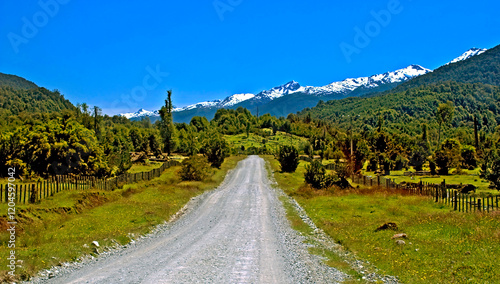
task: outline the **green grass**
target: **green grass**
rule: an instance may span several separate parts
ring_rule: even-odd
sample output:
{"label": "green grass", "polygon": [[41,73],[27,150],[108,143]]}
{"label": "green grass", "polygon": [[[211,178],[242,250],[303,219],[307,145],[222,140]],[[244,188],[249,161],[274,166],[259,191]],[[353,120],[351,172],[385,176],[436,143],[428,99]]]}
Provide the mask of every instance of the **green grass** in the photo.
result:
{"label": "green grass", "polygon": [[277,149],[281,145],[292,145],[299,149],[303,144],[307,142],[307,139],[305,138],[287,134],[283,132],[278,132],[273,136],[264,137],[251,133],[247,139],[246,134],[232,135],[226,135],[225,138],[228,143],[229,143],[230,147],[240,149],[242,145],[247,149],[253,147],[259,148],[264,145],[263,140],[265,140],[267,146],[272,149]]}
{"label": "green grass", "polygon": [[[413,179],[409,176],[404,176],[404,171],[391,171],[391,175],[385,176],[385,178],[389,178],[397,183],[406,182],[419,182],[419,181],[436,184],[439,184],[443,182],[444,179],[447,184],[472,184],[478,188],[478,193],[498,194],[498,190],[493,190],[488,188],[490,184],[489,182],[479,177],[479,169],[469,171],[463,170],[464,174],[462,175],[433,176],[417,176],[413,177]],[[365,172],[364,174],[368,176],[377,176],[372,172]]]}
{"label": "green grass", "polygon": [[[383,274],[395,275],[404,283],[498,283],[498,271],[500,267],[497,257],[500,253],[500,213],[478,214],[452,212],[448,206],[436,203],[425,197],[406,195],[402,192],[396,193],[378,189],[361,188],[353,191],[309,191],[301,186],[302,182],[296,183],[295,188],[290,180],[299,180],[302,165],[300,165],[297,173],[284,175],[278,171],[278,162],[270,160],[271,164],[275,170],[275,177],[280,186],[297,200],[316,224],[345,248],[378,267]],[[376,228],[387,222],[395,222],[399,228],[396,232],[391,230],[375,232]],[[397,233],[406,233],[409,237],[405,240],[406,245],[398,245],[390,238]]]}
{"label": "green grass", "polygon": [[[350,267],[346,260],[342,258],[337,254],[318,245],[309,248],[309,251],[314,254],[322,256],[326,259],[325,263],[330,266],[338,269],[351,276],[351,280],[361,280],[362,275]],[[314,244],[314,240],[311,237],[313,233],[312,229],[302,220],[288,198],[281,195],[280,200],[283,204],[286,211],[287,217],[293,229],[299,232],[307,238],[309,243],[310,242]],[[303,181],[303,174],[305,171],[305,162],[301,160],[297,171],[293,173],[275,173],[274,176],[280,186],[280,188],[289,194],[289,193],[293,192],[297,184],[301,184]],[[262,156],[271,166],[271,168],[274,172],[279,171],[279,162],[272,157],[274,156]]]}
{"label": "green grass", "polygon": [[[220,169],[213,169],[210,179],[200,182],[181,182],[177,176],[178,166],[167,169],[159,178],[152,180],[129,185],[111,192],[93,190],[89,191],[65,191],[47,199],[36,205],[21,205],[17,207],[18,212],[23,212],[17,217],[21,222],[18,229],[16,253],[19,259],[24,261],[22,268],[18,268],[16,274],[25,279],[30,275],[34,275],[39,270],[53,266],[65,261],[75,261],[79,257],[93,252],[91,248],[85,248],[83,244],[89,244],[93,241],[97,241],[103,246],[112,246],[114,240],[122,244],[129,242],[131,233],[137,235],[149,232],[153,226],[161,223],[167,220],[188,202],[193,197],[218,186],[223,180],[227,172],[236,166],[237,162],[245,157],[228,157]],[[6,258],[9,250],[6,246],[8,237],[3,227],[7,224],[3,220],[0,235],[0,253],[1,257],[0,262],[1,271],[0,277],[5,276]],[[0,210],[7,212],[6,205],[2,203]],[[68,212],[64,213],[65,208]]]}
{"label": "green grass", "polygon": [[133,164],[131,168],[128,171],[128,173],[134,173],[147,172],[160,167],[164,163],[156,162],[149,162],[148,160],[148,162],[144,164],[138,163]]}

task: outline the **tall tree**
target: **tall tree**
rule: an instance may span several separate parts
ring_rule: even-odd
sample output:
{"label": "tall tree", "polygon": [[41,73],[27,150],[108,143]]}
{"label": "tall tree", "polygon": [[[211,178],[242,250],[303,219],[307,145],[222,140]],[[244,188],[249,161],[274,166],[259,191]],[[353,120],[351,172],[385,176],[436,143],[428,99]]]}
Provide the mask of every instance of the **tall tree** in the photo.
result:
{"label": "tall tree", "polygon": [[167,98],[165,101],[165,106],[162,106],[159,112],[160,112],[161,123],[160,124],[160,130],[164,145],[164,148],[169,156],[175,149],[175,127],[173,123],[172,113],[173,107],[171,98],[172,92],[170,89],[167,93]]}
{"label": "tall tree", "polygon": [[453,103],[450,101],[446,102],[448,103],[443,103],[439,105],[436,114],[436,119],[438,123],[439,126],[438,131],[438,145],[440,145],[441,136],[441,132],[443,124],[446,125],[452,121],[453,117],[455,108]]}
{"label": "tall tree", "polygon": [[101,135],[100,130],[101,112],[102,111],[98,106],[94,106],[94,131],[97,138],[100,139]]}

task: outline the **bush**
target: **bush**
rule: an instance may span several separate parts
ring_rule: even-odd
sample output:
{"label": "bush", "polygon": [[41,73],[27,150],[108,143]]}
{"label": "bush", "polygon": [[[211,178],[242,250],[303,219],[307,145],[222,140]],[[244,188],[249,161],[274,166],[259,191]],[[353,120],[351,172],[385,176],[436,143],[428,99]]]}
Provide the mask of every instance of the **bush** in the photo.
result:
{"label": "bush", "polygon": [[200,156],[193,156],[184,160],[182,163],[182,167],[179,173],[180,178],[184,181],[200,181],[206,178],[208,174],[210,168],[206,157]]}
{"label": "bush", "polygon": [[311,185],[314,188],[319,189],[324,188],[325,184],[325,179],[326,171],[319,161],[311,161],[313,162],[308,165],[306,165],[306,171],[304,175],[305,181],[306,183]]}
{"label": "bush", "polygon": [[281,147],[278,154],[278,162],[279,160],[281,166],[281,170],[284,172],[295,172],[296,168],[298,167],[299,161],[299,155],[298,151],[295,147],[286,145]]}
{"label": "bush", "polygon": [[306,171],[304,175],[306,183],[311,185],[313,188],[320,189],[331,187],[337,183],[337,179],[335,176],[326,174],[326,171],[322,164],[318,161],[314,160],[313,162],[306,166]]}
{"label": "bush", "polygon": [[471,170],[475,169],[477,166],[477,162],[476,151],[475,147],[467,145],[466,145],[461,148],[462,165],[463,167],[468,169]]}
{"label": "bush", "polygon": [[495,151],[491,151],[489,155],[486,158],[483,164],[482,165],[481,176],[485,178],[489,181],[490,181],[492,185],[494,185],[497,190],[500,190],[500,157]]}
{"label": "bush", "polygon": [[204,146],[203,152],[207,158],[210,163],[212,167],[220,168],[225,159],[229,154],[229,148],[227,143],[225,139],[217,136],[214,136],[208,140]]}

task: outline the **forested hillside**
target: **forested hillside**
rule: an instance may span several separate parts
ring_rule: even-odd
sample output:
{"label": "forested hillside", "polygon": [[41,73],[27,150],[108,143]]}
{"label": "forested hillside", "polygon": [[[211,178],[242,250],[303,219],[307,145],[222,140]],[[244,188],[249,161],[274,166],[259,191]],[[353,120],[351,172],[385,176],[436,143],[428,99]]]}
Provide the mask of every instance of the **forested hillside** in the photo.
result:
{"label": "forested hillside", "polygon": [[414,78],[411,80],[400,85],[389,92],[391,93],[395,93],[407,90],[413,88],[441,82],[450,81],[465,83],[480,83],[500,86],[500,45],[491,49],[480,55],[472,57],[464,61],[462,61],[443,66],[427,74]]}
{"label": "forested hillside", "polygon": [[58,112],[69,109],[74,109],[74,105],[63,97],[58,91],[50,91],[44,88],[37,87],[32,89],[16,89],[12,87],[6,87],[2,86],[0,89],[0,114],[8,114],[17,115],[24,112],[29,113],[41,113]]}
{"label": "forested hillside", "polygon": [[38,86],[32,82],[18,76],[14,75],[5,74],[0,72],[0,86],[3,87],[11,87],[15,89],[30,89],[37,88]]}
{"label": "forested hillside", "polygon": [[317,119],[323,119],[347,129],[353,126],[358,129],[369,131],[376,127],[381,117],[384,121],[390,132],[400,132],[412,135],[419,132],[421,123],[435,124],[435,116],[437,108],[441,103],[452,102],[456,109],[454,117],[451,123],[451,127],[473,127],[474,116],[478,119],[480,131],[492,132],[500,123],[500,87],[481,84],[470,84],[451,82],[445,82],[416,88],[401,92],[368,98],[351,98],[338,101],[330,101],[318,104],[315,108],[303,110],[301,116],[310,116]]}

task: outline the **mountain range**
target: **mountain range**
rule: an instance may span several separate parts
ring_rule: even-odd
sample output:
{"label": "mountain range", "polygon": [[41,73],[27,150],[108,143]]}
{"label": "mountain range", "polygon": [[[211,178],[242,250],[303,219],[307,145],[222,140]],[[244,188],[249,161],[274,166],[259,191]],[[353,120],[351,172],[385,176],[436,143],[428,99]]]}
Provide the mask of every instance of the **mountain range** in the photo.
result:
{"label": "mountain range", "polygon": [[367,133],[377,128],[382,123],[384,131],[396,133],[404,133],[411,136],[421,132],[423,123],[428,125],[429,136],[438,137],[438,127],[436,117],[436,110],[440,104],[451,103],[454,107],[454,114],[446,131],[461,128],[465,130],[455,137],[461,141],[473,141],[474,124],[480,132],[494,133],[500,124],[500,45],[468,59],[445,65],[431,72],[403,83],[388,91],[361,97],[352,97],[340,100],[333,100],[318,104],[314,107],[302,110],[297,116],[325,120],[339,128],[348,129],[353,127]]}
{"label": "mountain range", "polygon": [[[320,101],[338,100],[348,97],[357,97],[372,93],[378,93],[392,89],[409,80],[431,72],[433,71],[418,65],[411,65],[405,68],[390,72],[374,75],[367,77],[351,78],[319,87],[307,86],[301,86],[298,82],[292,81],[280,86],[254,94],[237,94],[227,97],[222,100],[217,100],[201,102],[181,108],[174,108],[173,118],[175,122],[189,122],[193,116],[204,116],[208,119],[212,118],[217,110],[223,108],[228,108],[235,109],[239,107],[243,107],[248,109],[254,114],[259,114],[269,113],[274,116],[286,116],[290,113],[294,113],[303,109],[313,107]],[[132,120],[139,120],[145,117],[149,117],[153,122],[159,118],[159,111],[148,111],[141,108],[138,112],[120,114]],[[485,49],[472,48],[450,62],[447,65],[466,60],[483,53],[487,50]]]}

